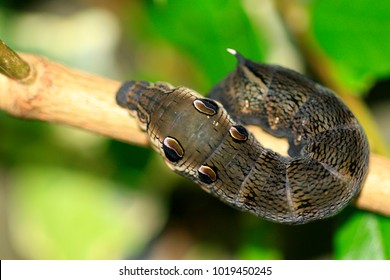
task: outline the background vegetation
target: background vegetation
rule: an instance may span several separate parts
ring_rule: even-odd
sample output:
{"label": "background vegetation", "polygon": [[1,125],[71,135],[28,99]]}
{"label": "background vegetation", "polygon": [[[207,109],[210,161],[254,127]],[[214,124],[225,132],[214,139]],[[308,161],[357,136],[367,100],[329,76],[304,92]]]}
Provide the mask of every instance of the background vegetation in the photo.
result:
{"label": "background vegetation", "polygon": [[[169,171],[160,157],[149,149],[129,145],[68,127],[12,118],[0,111],[0,257],[22,259],[130,259],[134,258],[181,259],[390,259],[390,218],[358,210],[351,206],[334,218],[301,226],[285,226],[271,223],[233,209],[206,194],[193,184]],[[235,67],[235,59],[224,50],[229,47],[236,49],[253,60],[279,64],[296,69],[333,88],[346,100],[365,127],[373,150],[386,156],[390,138],[389,118],[390,32],[390,2],[386,0],[325,1],[215,0],[182,1],[178,0],[132,1],[119,0],[109,1],[78,0],[66,1],[24,1],[0,0],[0,38],[16,50],[40,54],[70,66],[120,80],[130,79],[159,80],[190,87],[204,94]]]}

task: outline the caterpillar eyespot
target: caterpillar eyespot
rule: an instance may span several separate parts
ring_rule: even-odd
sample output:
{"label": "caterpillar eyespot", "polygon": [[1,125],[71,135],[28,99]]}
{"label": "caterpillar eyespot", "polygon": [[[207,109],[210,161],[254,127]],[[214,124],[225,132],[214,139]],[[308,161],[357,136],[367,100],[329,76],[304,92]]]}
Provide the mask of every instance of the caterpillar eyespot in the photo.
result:
{"label": "caterpillar eyespot", "polygon": [[181,146],[180,142],[173,138],[168,136],[164,138],[162,147],[166,158],[170,161],[172,162],[176,162],[182,159],[184,155],[184,152],[182,147]]}
{"label": "caterpillar eyespot", "polygon": [[210,184],[216,181],[217,179],[217,173],[212,167],[205,165],[203,165],[199,167],[198,172],[199,180],[204,183],[206,184]]}
{"label": "caterpillar eyespot", "polygon": [[229,133],[230,135],[233,139],[233,141],[238,142],[243,142],[247,140],[248,138],[248,132],[245,127],[244,127],[241,125],[234,125],[236,126],[232,126],[229,130]]}
{"label": "caterpillar eyespot", "polygon": [[[117,103],[137,116],[141,125],[149,135],[153,148],[163,156],[170,168],[194,181],[204,190],[235,207],[274,222],[290,224],[301,224],[335,215],[358,195],[368,170],[369,150],[367,138],[359,123],[344,103],[331,91],[296,72],[279,66],[256,63],[245,58],[234,50],[228,49],[238,60],[237,68],[213,88],[208,98],[203,97],[194,91],[184,87],[175,87],[163,82],[155,83],[128,81],[121,86],[116,97]],[[289,145],[288,156],[283,156],[262,146],[245,127],[245,125],[257,125],[274,136],[287,138]]]}
{"label": "caterpillar eyespot", "polygon": [[215,115],[218,111],[218,105],[213,101],[209,99],[195,99],[193,103],[194,107],[200,112],[207,115],[211,116]]}

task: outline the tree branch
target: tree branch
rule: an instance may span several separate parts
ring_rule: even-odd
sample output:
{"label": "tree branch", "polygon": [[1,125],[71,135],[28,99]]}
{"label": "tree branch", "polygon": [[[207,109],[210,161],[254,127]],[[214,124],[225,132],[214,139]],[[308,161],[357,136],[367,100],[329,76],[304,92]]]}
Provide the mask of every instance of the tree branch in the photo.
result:
{"label": "tree branch", "polygon": [[[111,80],[74,70],[35,55],[19,54],[30,66],[28,82],[24,79],[17,80],[0,75],[0,109],[5,111],[14,116],[68,125],[76,127],[123,141],[138,145],[148,145],[147,135],[139,129],[136,120],[130,117],[127,111],[119,107],[115,101],[115,95],[121,82]],[[390,216],[390,159],[373,154],[370,159],[370,170],[363,189],[356,202],[357,207]],[[287,149],[287,143],[281,139],[276,140],[258,128],[251,129],[263,145],[284,154]]]}
{"label": "tree branch", "polygon": [[124,141],[140,145],[147,145],[147,136],[139,130],[135,119],[129,117],[128,113],[117,105],[115,101],[115,94],[120,86],[120,82],[102,78],[65,67],[59,64],[51,62],[44,58],[25,54],[20,55],[29,64],[33,72],[34,80],[27,83],[7,78],[0,74],[0,109],[5,111],[14,116],[23,118],[36,119],[44,121],[69,125]]}

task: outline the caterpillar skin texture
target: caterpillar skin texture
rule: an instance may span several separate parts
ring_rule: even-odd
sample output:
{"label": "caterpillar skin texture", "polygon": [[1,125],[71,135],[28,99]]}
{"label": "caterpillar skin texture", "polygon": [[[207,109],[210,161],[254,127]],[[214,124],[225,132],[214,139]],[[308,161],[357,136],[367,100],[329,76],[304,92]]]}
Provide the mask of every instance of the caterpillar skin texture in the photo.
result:
{"label": "caterpillar skin texture", "polygon": [[[369,153],[367,138],[358,122],[351,112],[338,97],[328,89],[291,70],[277,66],[260,64],[248,60],[232,50],[238,60],[238,67],[214,88],[210,95],[211,99],[203,97],[194,91],[183,87],[175,88],[167,83],[125,82],[117,93],[117,104],[126,108],[137,117],[141,126],[148,134],[155,150],[161,154],[170,168],[176,172],[194,181],[204,190],[230,205],[252,213],[262,218],[280,223],[293,224],[301,224],[335,215],[345,207],[359,192],[367,172]],[[247,124],[259,125],[268,132],[278,137],[287,137],[289,144],[288,156],[283,156],[262,146],[244,126]]]}

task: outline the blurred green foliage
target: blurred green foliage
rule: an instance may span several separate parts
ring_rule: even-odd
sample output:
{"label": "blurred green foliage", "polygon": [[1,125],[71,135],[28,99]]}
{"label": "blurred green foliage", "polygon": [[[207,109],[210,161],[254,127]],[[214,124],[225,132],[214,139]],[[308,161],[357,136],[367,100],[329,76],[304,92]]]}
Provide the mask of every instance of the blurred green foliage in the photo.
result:
{"label": "blurred green foliage", "polygon": [[[296,227],[273,224],[237,211],[210,197],[190,182],[170,172],[164,165],[160,157],[148,149],[129,145],[77,130],[56,125],[15,119],[0,112],[0,188],[6,196],[0,210],[1,235],[9,242],[0,252],[1,258],[63,258],[67,259],[126,258],[172,258],[301,259],[390,259],[390,220],[375,214],[355,210],[352,206],[334,218]],[[0,3],[0,37],[17,50],[39,53],[72,66],[118,79],[164,80],[173,84],[187,85],[205,94],[219,80],[235,67],[235,59],[224,50],[233,47],[254,60],[266,61],[268,52],[277,47],[274,42],[292,41],[288,32],[273,35],[286,37],[271,41],[262,31],[273,26],[259,27],[259,23],[240,0],[192,1],[169,0],[151,1],[113,1],[100,8],[80,0],[71,2],[57,0],[55,5],[49,5],[44,1]],[[293,1],[306,9],[313,36],[328,56],[345,87],[352,88],[360,97],[377,80],[390,75],[390,47],[389,43],[390,1],[378,0],[373,4],[371,0],[345,1]],[[269,8],[273,1],[245,1],[253,10]],[[36,34],[51,34],[62,38],[59,46],[53,38]],[[113,36],[120,28],[122,36]],[[275,13],[265,12],[271,17]]]}
{"label": "blurred green foliage", "polygon": [[383,0],[376,1],[360,0],[353,1],[343,0],[332,1],[322,0],[318,0],[313,2],[311,13],[314,33],[316,38],[325,52],[332,58],[332,62],[336,64],[335,70],[342,84],[346,87],[350,87],[351,91],[361,95],[367,91],[377,79],[388,77],[390,70],[390,21],[389,17],[390,13],[390,6],[389,1]]}
{"label": "blurred green foliage", "polygon": [[362,212],[358,212],[342,225],[338,230],[335,237],[335,256],[339,259],[390,259],[390,219]]}
{"label": "blurred green foliage", "polygon": [[[110,182],[96,176],[91,176],[82,172],[50,167],[45,167],[44,172],[41,167],[26,167],[16,169],[16,174],[10,185],[10,192],[13,199],[12,204],[19,206],[14,208],[10,216],[13,220],[11,227],[12,236],[26,257],[44,259],[109,259],[128,254],[127,248],[132,248],[132,251],[140,251],[148,240],[148,232],[160,226],[161,222],[154,218],[160,216],[158,202],[136,192],[112,191],[115,186]],[[139,220],[141,212],[144,218],[141,223],[127,222]]]}
{"label": "blurred green foliage", "polygon": [[146,15],[152,24],[156,33],[163,37],[176,47],[191,55],[192,59],[201,67],[202,71],[207,78],[210,86],[215,84],[225,76],[227,69],[232,69],[235,64],[235,60],[225,52],[226,48],[231,48],[239,50],[244,53],[249,57],[260,60],[266,44],[254,31],[240,1],[232,1],[216,0],[214,1],[195,1],[190,5],[185,1],[168,1],[162,5],[158,5],[153,1],[146,1]]}

